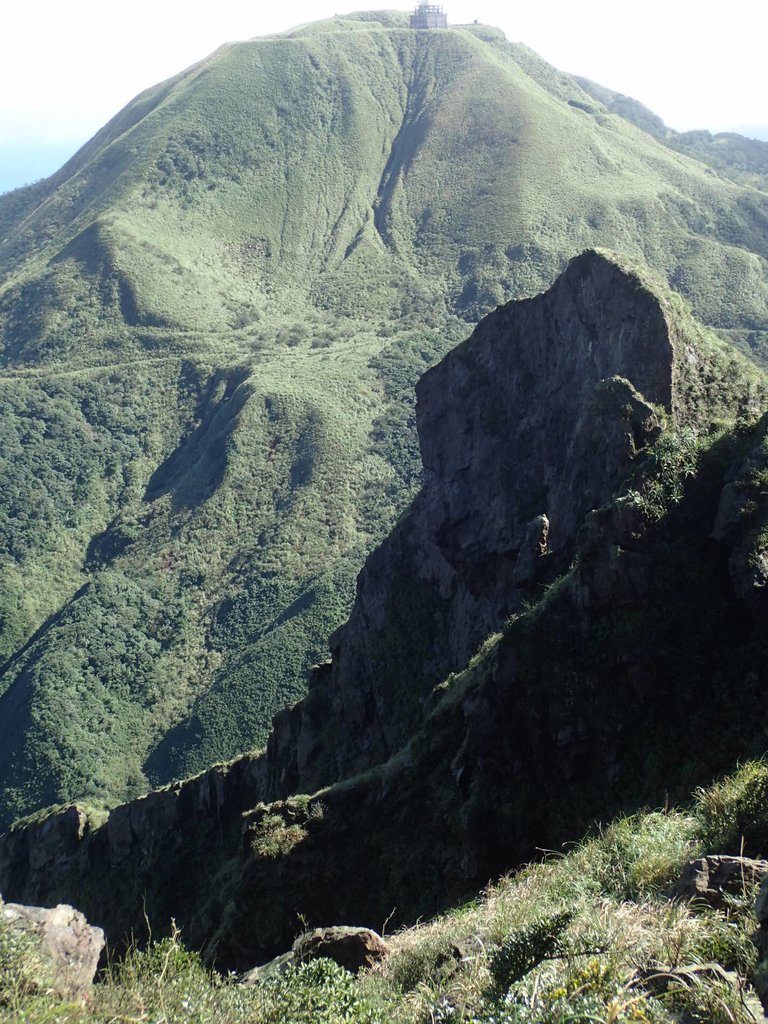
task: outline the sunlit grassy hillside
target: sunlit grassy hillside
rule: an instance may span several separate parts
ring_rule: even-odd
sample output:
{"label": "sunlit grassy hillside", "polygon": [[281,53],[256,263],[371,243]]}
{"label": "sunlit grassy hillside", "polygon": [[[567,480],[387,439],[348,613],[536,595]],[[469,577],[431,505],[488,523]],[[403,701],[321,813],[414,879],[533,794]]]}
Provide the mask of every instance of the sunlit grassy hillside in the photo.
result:
{"label": "sunlit grassy hillside", "polygon": [[50,180],[0,198],[0,775],[0,822],[40,805],[77,796],[107,804],[263,742],[272,713],[302,694],[307,666],[324,658],[326,637],[345,618],[361,559],[393,523],[417,483],[411,388],[421,372],[466,335],[474,320],[503,300],[542,289],[577,251],[595,244],[642,256],[687,296],[701,319],[756,347],[768,331],[767,199],[656,143],[525,49],[482,26],[441,32],[411,33],[399,14],[334,19],[281,36],[226,46],[189,71],[140,95]]}

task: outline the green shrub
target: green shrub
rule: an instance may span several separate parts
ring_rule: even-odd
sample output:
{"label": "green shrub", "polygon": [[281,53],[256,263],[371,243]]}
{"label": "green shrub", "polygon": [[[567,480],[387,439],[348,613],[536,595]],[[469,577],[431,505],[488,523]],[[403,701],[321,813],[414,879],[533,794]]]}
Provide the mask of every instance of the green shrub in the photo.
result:
{"label": "green shrub", "polygon": [[677,811],[640,814],[619,820],[602,830],[598,839],[584,846],[581,856],[590,862],[590,873],[600,884],[603,891],[612,893],[617,898],[635,900],[662,893],[679,874],[683,864],[697,852],[698,848],[694,818]]}
{"label": "green shrub", "polygon": [[734,971],[743,977],[749,977],[757,964],[757,951],[750,937],[751,932],[758,922],[753,919],[751,911],[754,905],[754,899],[750,899],[747,913],[740,919],[728,920],[721,914],[707,911],[706,918],[698,932],[698,936],[692,958],[705,963],[717,963],[726,970]]}
{"label": "green shrub", "polygon": [[182,945],[179,932],[174,928],[171,936],[152,944],[144,951],[132,949],[122,962],[110,966],[95,989],[91,1011],[85,1019],[97,1024],[119,1021],[147,1021],[170,1024],[249,1024],[258,1020],[254,1013],[254,994],[252,990],[236,985],[205,968],[198,954],[189,951]]}
{"label": "green shrub", "polygon": [[370,1003],[361,994],[355,979],[351,974],[331,960],[317,959],[304,964],[290,967],[283,976],[270,979],[259,988],[259,1024],[350,1024],[378,1024],[380,1019]]}
{"label": "green shrub", "polygon": [[629,496],[645,516],[651,521],[657,521],[682,500],[686,481],[695,475],[705,443],[689,426],[676,430],[666,430],[644,455],[641,465],[641,480],[638,488],[629,492]]}
{"label": "green shrub", "polygon": [[512,986],[545,960],[563,951],[563,933],[574,916],[571,912],[562,912],[534,922],[508,935],[502,942],[489,956],[489,968],[495,991],[499,993],[507,992]]}
{"label": "green shrub", "polygon": [[253,852],[260,856],[271,859],[287,855],[291,849],[306,838],[307,833],[300,823],[289,823],[278,813],[265,814],[254,830],[252,845]]}

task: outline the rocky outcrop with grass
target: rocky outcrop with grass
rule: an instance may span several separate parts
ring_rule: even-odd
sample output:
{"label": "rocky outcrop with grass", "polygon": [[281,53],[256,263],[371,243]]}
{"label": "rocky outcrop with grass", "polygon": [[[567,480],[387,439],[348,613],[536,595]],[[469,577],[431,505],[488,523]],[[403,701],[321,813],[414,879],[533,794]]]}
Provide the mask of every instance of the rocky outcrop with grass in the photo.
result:
{"label": "rocky outcrop with grass", "polygon": [[101,826],[71,810],[15,829],[0,841],[0,884],[13,898],[71,899],[114,938],[141,931],[144,911],[156,930],[176,918],[189,941],[222,964],[243,969],[287,949],[299,914],[310,925],[400,923],[445,907],[545,847],[552,848],[609,815],[675,798],[761,746],[768,660],[759,609],[749,612],[730,572],[734,552],[746,545],[758,558],[763,542],[761,503],[748,506],[716,540],[712,534],[727,486],[744,483],[738,469],[752,452],[754,482],[762,471],[764,379],[748,363],[695,324],[682,305],[640,271],[593,251],[576,259],[549,293],[498,310],[421,382],[417,394],[426,483],[404,519],[364,566],[350,623],[330,640],[334,659],[315,672],[308,698],[277,717],[267,755],[244,758],[116,809]]}
{"label": "rocky outcrop with grass", "polygon": [[[575,258],[550,290],[534,299],[507,304],[483,320],[472,336],[422,377],[417,387],[417,417],[425,477],[423,489],[391,535],[365,562],[349,623],[331,638],[332,664],[317,672],[308,699],[276,718],[268,749],[275,793],[308,792],[393,755],[423,721],[425,704],[434,686],[465,666],[480,644],[571,566],[588,512],[606,506],[625,483],[638,454],[659,438],[663,427],[687,429],[692,437],[718,416],[755,416],[765,387],[744,361],[702,334],[676,299],[645,272],[594,251]],[[629,542],[621,543],[627,573],[633,560],[641,577],[643,572]],[[596,527],[599,544],[604,538],[604,522]]]}
{"label": "rocky outcrop with grass", "polygon": [[753,892],[768,873],[768,861],[731,855],[710,854],[688,863],[683,871],[677,890],[680,896],[694,900],[699,900],[716,910],[727,909],[729,899],[747,893]]}

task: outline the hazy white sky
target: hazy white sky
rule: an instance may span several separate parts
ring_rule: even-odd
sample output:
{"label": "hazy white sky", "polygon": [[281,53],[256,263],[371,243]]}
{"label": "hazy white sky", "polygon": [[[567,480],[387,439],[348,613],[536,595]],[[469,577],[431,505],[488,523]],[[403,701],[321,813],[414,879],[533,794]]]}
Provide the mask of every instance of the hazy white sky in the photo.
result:
{"label": "hazy white sky", "polygon": [[[217,0],[196,9],[180,0],[134,0],[129,4],[108,4],[94,0],[39,0],[12,4],[3,12],[0,42],[0,192],[51,172],[135,94],[207,55],[223,42],[281,31],[295,25],[366,6],[345,6],[341,0],[284,0],[265,9],[244,0]],[[510,39],[524,42],[561,69],[578,73],[639,99],[676,129],[745,130],[768,138],[768,94],[765,69],[768,34],[768,4],[763,0],[729,0],[728,4],[685,0],[651,0],[631,4],[617,0],[528,0],[518,5],[497,0],[444,0],[450,23],[477,20],[502,28]],[[395,0],[387,6],[410,9],[414,3]]]}

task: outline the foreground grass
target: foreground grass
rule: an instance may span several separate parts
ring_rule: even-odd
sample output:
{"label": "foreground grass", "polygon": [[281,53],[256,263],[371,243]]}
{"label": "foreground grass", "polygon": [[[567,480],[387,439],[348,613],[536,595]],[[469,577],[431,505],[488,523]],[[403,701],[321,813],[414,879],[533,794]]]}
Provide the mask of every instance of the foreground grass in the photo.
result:
{"label": "foreground grass", "polygon": [[34,947],[11,933],[0,931],[0,1019],[14,1024],[152,1022],[156,1024],[266,1024],[316,1022],[431,1024],[458,1022],[489,1024],[644,1021],[745,1023],[762,1017],[749,981],[757,960],[749,935],[755,930],[754,891],[747,886],[727,899],[723,911],[674,898],[674,884],[687,861],[703,852],[768,852],[768,763],[749,763],[731,777],[698,794],[693,808],[640,814],[615,822],[565,854],[553,854],[489,888],[476,902],[390,937],[391,954],[378,968],[356,979],[329,961],[314,961],[250,989],[206,969],[198,955],[185,949],[177,933],[108,967],[86,1006],[57,1001]]}

